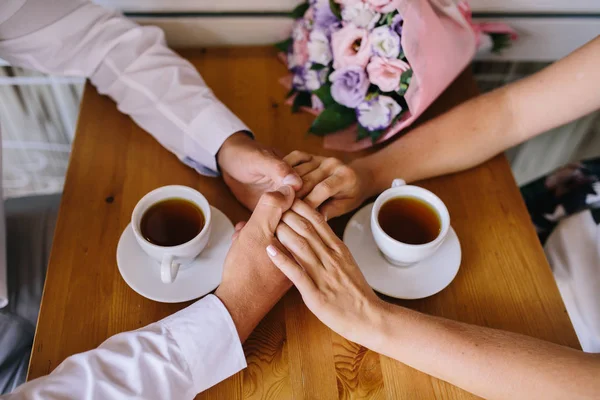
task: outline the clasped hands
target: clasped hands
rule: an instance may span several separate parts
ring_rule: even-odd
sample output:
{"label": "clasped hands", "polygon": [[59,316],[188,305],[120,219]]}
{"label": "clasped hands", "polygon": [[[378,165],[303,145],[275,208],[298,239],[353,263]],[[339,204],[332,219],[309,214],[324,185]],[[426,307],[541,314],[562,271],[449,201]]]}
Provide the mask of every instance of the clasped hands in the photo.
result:
{"label": "clasped hands", "polygon": [[[342,336],[363,345],[372,338],[366,333],[373,324],[381,324],[381,311],[386,307],[368,285],[348,249],[327,224],[327,219],[343,214],[357,207],[371,196],[368,173],[333,158],[326,158],[295,151],[283,158],[285,165],[276,166],[287,181],[282,178],[277,189],[277,179],[262,179],[262,187],[246,188],[231,186],[231,175],[223,174],[234,195],[250,208],[255,203],[254,211],[248,222],[236,224],[232,246],[225,261],[222,283],[215,293],[229,310],[241,340],[245,340],[260,321],[293,284],[298,288],[306,305],[320,320]],[[257,198],[240,199],[245,193]],[[302,185],[297,185],[296,178],[302,178]],[[267,192],[258,197],[260,189]]]}

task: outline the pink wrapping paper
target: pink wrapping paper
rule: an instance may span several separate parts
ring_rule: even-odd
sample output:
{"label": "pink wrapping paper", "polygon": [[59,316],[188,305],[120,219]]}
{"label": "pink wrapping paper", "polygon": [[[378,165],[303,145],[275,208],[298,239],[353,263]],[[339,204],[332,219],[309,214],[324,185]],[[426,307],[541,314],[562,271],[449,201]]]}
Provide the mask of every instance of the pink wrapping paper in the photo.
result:
{"label": "pink wrapping paper", "polygon": [[[413,71],[411,82],[405,96],[409,109],[402,119],[384,133],[376,143],[384,142],[415,121],[449,85],[470,62],[476,51],[476,35],[469,21],[453,0],[400,0],[398,9],[404,20],[401,44]],[[356,141],[356,126],[352,126],[344,130],[327,135],[323,141],[326,148],[351,152],[360,150],[373,146],[372,140],[368,138]],[[281,84],[291,88],[291,75],[280,79]],[[301,108],[306,111],[318,116],[318,111],[308,108]],[[288,104],[294,101],[290,98]]]}
{"label": "pink wrapping paper", "polygon": [[[405,97],[409,108],[403,119],[387,130],[376,143],[384,142],[414,122],[450,84],[471,61],[476,51],[476,39],[471,26],[454,3],[449,0],[405,0],[400,3],[399,11],[404,19],[402,42],[402,47],[413,70],[413,76]],[[347,151],[358,151],[372,146],[373,142],[368,138],[356,141],[356,127],[351,127],[342,131],[327,135],[324,142],[325,148]]]}

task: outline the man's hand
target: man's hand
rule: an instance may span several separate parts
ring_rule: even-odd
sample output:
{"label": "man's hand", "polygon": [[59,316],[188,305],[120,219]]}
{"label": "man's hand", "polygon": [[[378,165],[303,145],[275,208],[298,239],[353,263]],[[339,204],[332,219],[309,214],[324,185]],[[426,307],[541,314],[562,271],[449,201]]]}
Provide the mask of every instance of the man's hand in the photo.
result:
{"label": "man's hand", "polygon": [[249,209],[253,210],[262,194],[266,192],[275,190],[282,185],[289,185],[295,190],[299,190],[302,185],[302,180],[292,168],[280,158],[276,156],[274,152],[251,138],[243,132],[238,132],[228,138],[223,144],[217,156],[217,161],[221,169],[222,175],[224,180],[237,199]]}
{"label": "man's hand", "polygon": [[274,192],[269,192],[262,195],[249,221],[237,224],[231,248],[225,260],[222,282],[215,294],[223,303],[228,310],[236,326],[241,342],[245,340],[264,316],[287,291],[291,287],[291,283],[272,263],[264,250],[266,246],[278,244],[274,236],[277,227],[284,212],[290,208],[295,196],[294,190],[289,186],[283,186]]}
{"label": "man's hand", "polygon": [[357,162],[347,165],[335,158],[329,158],[312,155],[299,151],[295,151],[283,158],[296,171],[303,181],[302,189],[298,191],[297,196],[304,199],[306,203],[320,211],[327,218],[333,218],[351,211],[359,206],[368,198],[376,194],[372,185],[373,179],[370,170]]}

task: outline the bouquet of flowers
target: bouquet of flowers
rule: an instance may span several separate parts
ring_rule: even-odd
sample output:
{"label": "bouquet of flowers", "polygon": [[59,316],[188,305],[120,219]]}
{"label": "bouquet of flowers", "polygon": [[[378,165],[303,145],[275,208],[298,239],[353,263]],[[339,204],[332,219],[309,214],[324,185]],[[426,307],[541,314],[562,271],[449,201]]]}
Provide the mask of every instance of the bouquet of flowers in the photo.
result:
{"label": "bouquet of flowers", "polygon": [[317,115],[310,129],[312,134],[327,135],[325,147],[347,150],[357,150],[387,139],[414,121],[452,81],[470,61],[476,51],[476,39],[465,9],[461,10],[455,3],[444,0],[310,0],[299,5],[291,14],[295,20],[290,38],[276,45],[284,57],[291,75],[285,83],[291,88],[288,98],[293,110],[304,109]]}

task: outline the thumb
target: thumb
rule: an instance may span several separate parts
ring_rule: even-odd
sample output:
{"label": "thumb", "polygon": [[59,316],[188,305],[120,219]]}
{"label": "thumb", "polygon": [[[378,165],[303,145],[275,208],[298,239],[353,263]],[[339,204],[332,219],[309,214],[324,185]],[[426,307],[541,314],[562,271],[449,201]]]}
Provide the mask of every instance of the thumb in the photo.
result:
{"label": "thumb", "polygon": [[303,181],[294,169],[283,160],[272,154],[268,155],[270,156],[263,157],[257,166],[262,173],[273,181],[276,186],[285,185],[289,185],[295,190],[301,189]]}
{"label": "thumb", "polygon": [[277,191],[264,193],[259,200],[257,205],[248,223],[248,225],[260,227],[267,236],[273,236],[279,222],[284,212],[286,212],[291,206],[295,197],[295,193],[291,186],[283,185]]}

